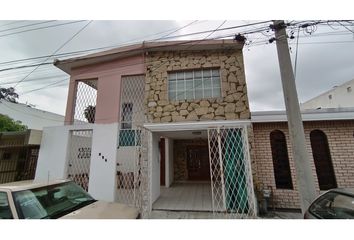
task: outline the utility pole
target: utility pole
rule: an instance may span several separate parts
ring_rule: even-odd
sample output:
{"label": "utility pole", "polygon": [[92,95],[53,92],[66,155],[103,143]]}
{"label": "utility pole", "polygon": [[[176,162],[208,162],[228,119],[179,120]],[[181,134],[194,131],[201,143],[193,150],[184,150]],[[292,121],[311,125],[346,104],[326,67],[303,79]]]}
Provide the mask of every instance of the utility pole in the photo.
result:
{"label": "utility pole", "polygon": [[283,20],[275,20],[273,24],[278,55],[283,90],[287,116],[290,140],[292,147],[296,171],[296,178],[300,197],[302,214],[304,214],[307,209],[316,196],[316,192],[314,179],[306,147],[304,129],[299,104],[296,88],[294,75],[291,62],[286,31],[286,26]]}

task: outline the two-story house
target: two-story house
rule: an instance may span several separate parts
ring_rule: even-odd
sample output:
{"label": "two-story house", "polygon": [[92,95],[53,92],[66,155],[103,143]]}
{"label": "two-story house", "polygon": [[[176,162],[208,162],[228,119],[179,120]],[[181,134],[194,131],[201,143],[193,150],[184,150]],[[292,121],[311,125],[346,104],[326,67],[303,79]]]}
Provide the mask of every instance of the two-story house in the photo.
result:
{"label": "two-story house", "polygon": [[54,65],[70,75],[70,82],[64,126],[44,129],[42,145],[35,179],[70,178],[82,185],[96,198],[111,201],[123,202],[142,208],[145,217],[154,209],[209,211],[228,217],[255,217],[256,207],[249,147],[251,126],[242,52],[243,43],[232,40],[195,40],[191,41],[149,42],[124,47],[76,58],[55,61]]}

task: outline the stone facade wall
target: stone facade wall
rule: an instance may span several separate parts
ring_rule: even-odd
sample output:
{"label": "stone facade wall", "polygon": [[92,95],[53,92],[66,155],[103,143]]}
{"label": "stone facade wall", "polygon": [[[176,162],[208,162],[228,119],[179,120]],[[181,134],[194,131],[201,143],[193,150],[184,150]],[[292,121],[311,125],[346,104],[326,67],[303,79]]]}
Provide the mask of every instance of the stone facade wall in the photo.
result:
{"label": "stone facade wall", "polygon": [[[295,172],[295,167],[292,152],[291,144],[289,138],[288,128],[286,123],[253,123],[254,141],[254,160],[256,167],[258,183],[258,188],[271,186],[273,190],[274,194],[275,207],[280,208],[300,208],[300,202]],[[320,121],[318,122],[304,122],[306,142],[317,191],[320,192],[313,158],[310,140],[310,131],[317,129],[323,131],[327,136],[330,151],[336,179],[338,187],[354,187],[354,136],[354,121]],[[273,166],[272,156],[270,142],[270,132],[277,129],[283,131],[286,137],[291,173],[294,188],[293,190],[281,189],[276,189]]]}
{"label": "stone facade wall", "polygon": [[174,170],[174,181],[187,181],[188,179],[187,158],[187,147],[193,145],[201,145],[205,146],[209,145],[207,139],[190,139],[188,140],[174,140],[174,154],[173,158]]}
{"label": "stone facade wall", "polygon": [[[249,119],[250,115],[244,69],[242,50],[224,50],[222,51],[157,52],[150,52],[146,57],[146,74],[145,97],[145,102],[147,110],[148,121],[156,123],[163,122],[197,121],[208,120],[228,120]],[[221,98],[216,98],[198,99],[194,100],[170,101],[168,95],[168,73],[172,71],[199,69],[207,69],[210,68],[220,68],[221,88]]]}

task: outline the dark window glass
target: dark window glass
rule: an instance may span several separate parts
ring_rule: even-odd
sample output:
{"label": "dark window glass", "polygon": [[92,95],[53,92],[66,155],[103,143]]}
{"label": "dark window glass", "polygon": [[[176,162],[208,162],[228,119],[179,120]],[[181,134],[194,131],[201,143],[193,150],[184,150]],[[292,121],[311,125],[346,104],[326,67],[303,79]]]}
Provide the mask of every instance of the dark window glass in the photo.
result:
{"label": "dark window glass", "polygon": [[310,134],[310,138],[313,156],[320,190],[326,190],[337,187],[337,185],[334,172],[328,143],[327,138],[324,132],[320,130],[313,130]]}
{"label": "dark window glass", "polygon": [[272,154],[274,172],[276,185],[276,188],[281,189],[293,189],[293,187],[290,169],[288,154],[286,141],[285,136],[283,132],[279,130],[275,130],[270,133],[270,138]]}
{"label": "dark window glass", "polygon": [[0,219],[11,219],[13,218],[11,210],[9,204],[6,192],[0,192]]}

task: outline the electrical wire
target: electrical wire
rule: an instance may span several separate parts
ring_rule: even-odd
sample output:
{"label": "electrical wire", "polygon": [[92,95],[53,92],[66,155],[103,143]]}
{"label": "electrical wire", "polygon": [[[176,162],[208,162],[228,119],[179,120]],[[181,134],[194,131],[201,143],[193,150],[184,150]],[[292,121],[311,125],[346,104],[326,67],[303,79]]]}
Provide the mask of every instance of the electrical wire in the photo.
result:
{"label": "electrical wire", "polygon": [[44,24],[52,22],[56,22],[56,20],[52,20],[48,21],[45,21],[37,23],[34,23],[30,24],[17,27],[7,29],[1,30],[0,31],[1,32],[11,31],[14,30],[28,27],[38,25]]}
{"label": "electrical wire", "polygon": [[295,57],[294,72],[294,78],[296,81],[297,68],[298,52],[299,36],[300,31],[300,27],[299,26],[297,34],[296,49]]}
{"label": "electrical wire", "polygon": [[64,23],[58,24],[42,27],[30,29],[25,30],[11,33],[4,34],[0,35],[0,38],[3,37],[17,34],[22,33],[33,31],[45,29],[50,28],[62,26],[72,24],[78,23],[86,21],[87,20],[77,20],[79,21],[75,21]]}
{"label": "electrical wire", "polygon": [[[91,20],[81,28],[71,37],[65,42],[56,50],[54,51],[52,55],[57,53],[59,51],[71,41],[87,27],[92,21],[93,20]],[[14,85],[14,89],[15,88],[28,77],[37,69],[41,66],[39,65],[35,68],[27,75],[17,83]],[[50,58],[48,57],[42,62],[44,63]]]}

